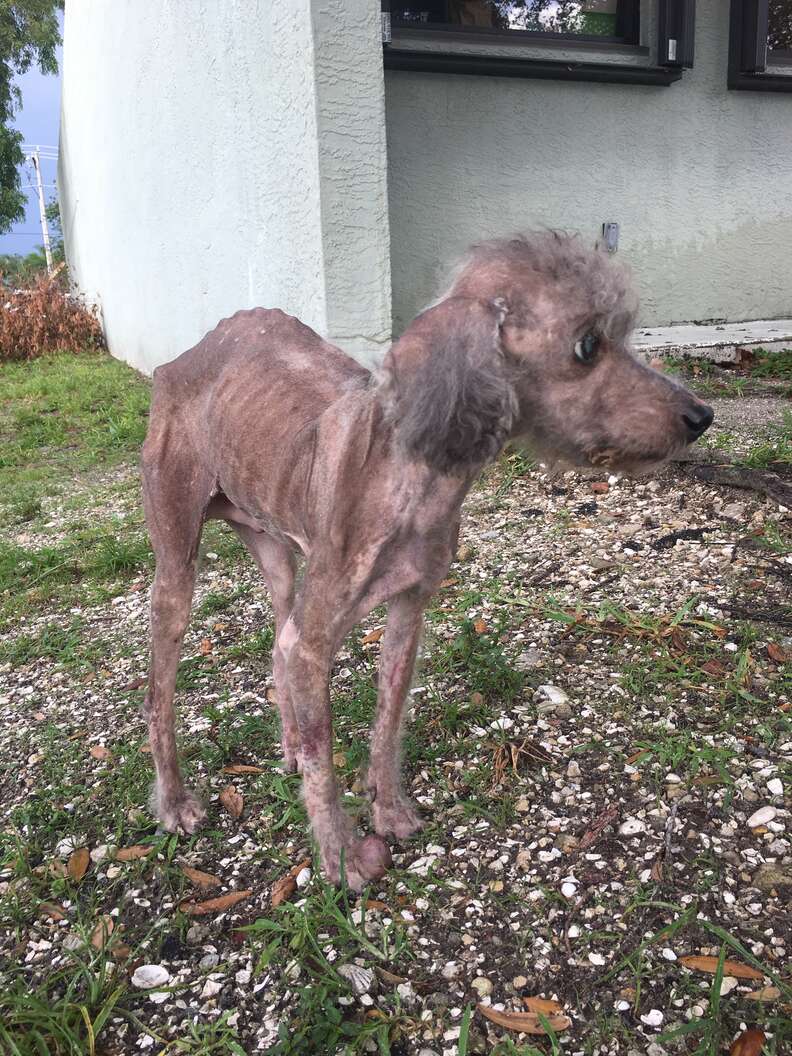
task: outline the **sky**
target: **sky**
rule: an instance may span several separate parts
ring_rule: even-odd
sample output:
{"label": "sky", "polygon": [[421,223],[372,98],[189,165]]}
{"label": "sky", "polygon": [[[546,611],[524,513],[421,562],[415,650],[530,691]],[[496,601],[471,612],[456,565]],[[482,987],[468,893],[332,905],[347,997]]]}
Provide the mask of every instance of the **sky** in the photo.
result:
{"label": "sky", "polygon": [[[25,145],[57,148],[59,139],[60,95],[60,75],[42,75],[37,68],[32,68],[25,74],[15,79],[22,91],[23,106],[16,114],[13,124],[23,133]],[[14,253],[27,254],[43,244],[34,175],[32,166],[25,166],[22,170],[22,185],[28,196],[27,216],[6,234],[0,236],[0,253]],[[56,162],[42,159],[41,166],[46,202],[55,197]],[[62,50],[58,48],[59,69],[62,61]]]}

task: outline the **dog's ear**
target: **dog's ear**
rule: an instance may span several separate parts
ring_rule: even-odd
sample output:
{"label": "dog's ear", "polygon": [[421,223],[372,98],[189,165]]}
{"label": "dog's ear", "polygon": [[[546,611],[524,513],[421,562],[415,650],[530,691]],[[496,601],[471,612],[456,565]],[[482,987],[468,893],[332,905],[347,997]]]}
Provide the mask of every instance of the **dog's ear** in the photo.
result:
{"label": "dog's ear", "polygon": [[507,438],[516,412],[516,397],[508,376],[501,345],[500,327],[506,311],[501,302],[488,303],[464,297],[450,297],[420,315],[390,350],[383,365],[383,389],[389,416],[394,425],[396,441],[408,456],[422,460],[443,473],[464,473],[494,458]]}

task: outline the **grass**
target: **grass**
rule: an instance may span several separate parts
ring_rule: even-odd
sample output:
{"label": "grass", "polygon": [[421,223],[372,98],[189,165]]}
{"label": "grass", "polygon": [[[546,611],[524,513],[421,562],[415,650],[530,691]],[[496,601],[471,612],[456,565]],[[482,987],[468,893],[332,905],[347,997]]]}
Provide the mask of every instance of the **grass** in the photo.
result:
{"label": "grass", "polygon": [[741,460],[745,464],[753,468],[764,469],[773,468],[784,465],[792,472],[792,411],[785,411],[782,423],[768,428],[766,440],[755,445],[751,449]]}
{"label": "grass", "polygon": [[770,352],[760,347],[752,350],[752,358],[736,367],[719,365],[704,359],[670,357],[664,360],[664,367],[689,379],[698,395],[706,397],[736,398],[757,394],[792,395],[792,349]]}
{"label": "grass", "polygon": [[0,400],[0,486],[8,521],[27,521],[38,515],[43,497],[59,493],[72,485],[74,474],[110,468],[133,458],[145,435],[149,396],[149,382],[121,363],[105,355],[78,357],[63,354],[29,363],[7,363],[2,365],[2,396]]}
{"label": "grass", "polygon": [[[614,887],[597,895],[593,927],[570,939],[571,955],[559,944],[569,906],[553,882],[499,884],[486,859],[455,859],[452,873],[439,857],[425,875],[395,869],[361,900],[327,885],[318,874],[281,906],[269,906],[271,886],[310,851],[300,777],[280,771],[277,712],[262,703],[273,632],[265,609],[249,611],[254,579],[235,587],[243,552],[234,534],[209,524],[202,546],[207,568],[221,573],[199,602],[178,677],[179,703],[189,714],[179,745],[187,779],[210,803],[209,827],[193,838],[162,835],[145,807],[152,772],[143,725],[134,715],[143,695],[145,637],[142,618],[117,626],[108,598],[146,588],[152,569],[132,466],[145,424],[146,383],[121,365],[99,358],[69,363],[62,359],[0,369],[0,430],[7,443],[0,478],[9,487],[0,516],[9,527],[0,544],[0,678],[31,688],[32,719],[19,725],[8,780],[25,782],[0,830],[0,936],[5,984],[0,990],[0,1052],[14,1056],[62,1056],[119,1051],[115,1031],[151,1032],[155,1051],[201,1056],[249,1051],[227,1007],[191,1016],[180,1030],[156,1024],[150,1003],[127,982],[132,965],[169,960],[174,942],[187,947],[193,983],[203,949],[185,938],[193,921],[177,907],[192,892],[180,867],[187,860],[257,894],[256,910],[217,923],[207,940],[227,951],[229,930],[251,959],[263,1009],[274,991],[282,1000],[280,1036],[269,1050],[276,1056],[352,1056],[373,1050],[385,1056],[456,1045],[456,1055],[542,1056],[577,1051],[593,1056],[605,1045],[645,1051],[635,1020],[656,986],[659,1000],[705,1001],[702,1017],[668,1027],[667,1049],[712,1056],[725,1050],[742,1020],[769,1031],[768,1054],[781,1056],[790,1042],[787,979],[751,951],[765,940],[766,919],[739,921],[730,932],[708,910],[729,865],[710,848],[697,846],[663,884],[641,880],[646,862],[629,860]],[[671,611],[548,596],[516,566],[502,574],[494,556],[476,579],[459,562],[429,611],[426,653],[403,748],[408,779],[419,774],[427,827],[410,842],[413,861],[434,843],[453,851],[454,826],[467,827],[487,850],[529,845],[538,818],[570,814],[561,794],[568,759],[579,760],[594,804],[609,795],[627,765],[660,803],[670,769],[714,817],[726,816],[754,750],[769,753],[792,734],[792,719],[770,699],[792,676],[789,664],[766,664],[764,629],[700,617],[697,597]],[[575,1010],[575,1036],[527,1040],[506,1036],[488,1048],[469,992],[452,1011],[438,1003],[434,1022],[459,1028],[459,1041],[421,1040],[422,1015],[380,971],[411,980],[419,994],[444,993],[446,982],[430,964],[456,958],[449,935],[488,920],[474,949],[498,987],[518,971],[531,975],[543,948],[559,973],[546,978]],[[594,701],[594,714],[560,728],[551,715],[527,737],[494,724],[503,714],[535,717],[532,691],[538,683],[563,682],[569,669],[549,661],[523,673],[515,659],[528,628],[551,619],[556,659],[584,656],[612,671],[619,698]],[[338,781],[352,814],[366,808],[357,779],[367,762],[367,732],[376,706],[378,645],[363,645],[360,630],[349,637],[333,673]],[[756,964],[782,988],[782,1002],[760,1007],[740,998],[720,999],[720,987],[659,959],[659,948],[673,939],[681,951],[709,945]],[[42,901],[62,906],[69,933],[89,938],[102,914],[118,911],[116,928],[104,951],[83,944],[55,968],[25,962],[21,944],[48,932],[38,917]],[[154,849],[115,876],[94,863],[79,883],[51,868],[57,845],[65,838]],[[513,453],[493,469],[481,501],[489,512],[506,509],[530,463]],[[360,962],[379,979],[368,1009],[354,1000],[344,968]],[[215,796],[232,779],[245,798],[241,824],[224,816]],[[612,985],[633,993],[628,1017],[594,998]],[[594,948],[608,953],[608,964],[587,979],[574,968]],[[764,538],[775,559],[786,554],[790,541],[770,523]],[[545,528],[552,536],[575,527],[562,509]],[[224,766],[255,762],[264,772],[229,778]],[[112,756],[103,762],[89,755],[100,736]],[[582,857],[569,865],[580,872],[597,866]],[[611,723],[629,730],[626,738],[609,733]],[[546,833],[533,851],[553,845]],[[549,729],[551,752],[540,746]]]}

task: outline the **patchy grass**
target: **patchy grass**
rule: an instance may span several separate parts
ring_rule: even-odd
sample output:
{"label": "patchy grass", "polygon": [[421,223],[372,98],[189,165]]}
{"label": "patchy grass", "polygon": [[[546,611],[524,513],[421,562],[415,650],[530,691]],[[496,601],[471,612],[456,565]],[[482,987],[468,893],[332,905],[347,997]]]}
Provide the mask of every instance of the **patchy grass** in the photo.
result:
{"label": "patchy grass", "polygon": [[690,382],[698,395],[703,397],[738,398],[750,395],[792,395],[792,349],[770,352],[758,347],[737,364],[717,364],[704,359],[670,357],[664,360],[664,368],[680,375]]}
{"label": "patchy grass", "polygon": [[767,431],[767,439],[753,446],[741,460],[745,464],[754,468],[765,469],[785,467],[788,471],[792,471],[792,411],[786,411],[780,424],[769,427]]}
{"label": "patchy grass", "polygon": [[[766,1031],[765,1054],[782,1056],[792,1043],[787,887],[756,889],[758,865],[784,857],[774,846],[788,840],[792,679],[786,618],[790,523],[770,504],[747,508],[745,525],[719,516],[718,494],[673,478],[658,492],[630,482],[595,495],[581,478],[546,481],[522,455],[507,455],[472,495],[460,556],[429,610],[424,655],[410,698],[404,750],[407,789],[425,813],[425,830],[394,850],[395,868],[360,898],[328,886],[314,868],[284,902],[272,906],[272,891],[299,863],[315,863],[298,776],[280,770],[278,716],[267,695],[273,618],[257,574],[232,532],[208,525],[195,607],[178,674],[179,747],[186,778],[208,805],[208,826],[192,837],[162,834],[147,807],[152,762],[139,710],[147,664],[146,594],[152,571],[133,462],[145,415],[133,411],[146,386],[118,363],[67,385],[65,364],[44,363],[0,370],[0,420],[8,430],[19,398],[43,409],[49,377],[52,426],[22,425],[51,447],[14,456],[31,490],[0,499],[8,532],[0,545],[0,977],[0,1051],[15,1056],[133,1053],[237,1054],[262,1050],[281,1056],[408,1056],[424,1048],[448,1056],[644,1053],[654,1041],[675,1055],[721,1056],[746,1024]],[[385,622],[380,610],[345,642],[332,673],[336,768],[345,806],[365,830],[369,823],[362,779],[376,700],[379,642],[363,634]],[[532,1038],[489,1025],[477,1007],[482,1000],[515,1011],[534,994],[557,998],[573,1020],[569,1031]],[[725,976],[691,972],[667,953],[737,958],[762,976],[722,994]],[[745,819],[769,798],[770,776],[783,781],[775,830],[751,832]],[[140,964],[164,964],[169,974],[162,1005],[131,982]],[[234,908],[193,917],[186,909],[198,900],[250,890]],[[94,429],[94,406],[109,398],[126,427]],[[230,783],[244,799],[242,817],[233,819],[218,799]],[[72,845],[95,852],[83,876],[68,873]],[[215,874],[210,890],[195,888],[184,867]],[[563,712],[537,688],[548,684],[568,692]],[[688,525],[696,530],[669,548],[657,541]],[[641,1020],[654,1008],[664,1013],[657,1029]],[[115,857],[118,848],[144,850],[129,862]],[[628,818],[642,823],[633,836],[620,831]],[[761,986],[773,988],[764,1002],[750,997]]]}

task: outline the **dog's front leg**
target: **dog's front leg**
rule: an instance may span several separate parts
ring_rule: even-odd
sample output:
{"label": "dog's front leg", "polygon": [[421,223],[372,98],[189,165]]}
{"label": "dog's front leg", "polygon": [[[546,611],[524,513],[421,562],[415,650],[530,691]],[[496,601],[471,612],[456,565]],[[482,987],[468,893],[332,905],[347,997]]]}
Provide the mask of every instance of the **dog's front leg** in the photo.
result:
{"label": "dog's front leg", "polygon": [[336,883],[340,882],[342,858],[347,882],[352,889],[360,890],[368,883],[382,876],[391,863],[390,852],[386,843],[376,835],[358,839],[352,820],[346,815],[341,804],[332,757],[332,730],[329,690],[329,675],[337,640],[332,627],[328,625],[326,606],[312,606],[309,597],[304,597],[299,607],[308,617],[288,620],[280,641],[287,651],[286,665],[289,689],[300,734],[304,799],[325,872],[329,879]]}
{"label": "dog's front leg", "polygon": [[418,808],[402,790],[400,748],[402,720],[422,630],[426,596],[409,592],[394,598],[390,605],[381,654],[377,711],[371,738],[370,761],[367,783],[372,800],[372,809],[375,831],[382,836],[392,835],[404,839],[422,827]]}
{"label": "dog's front leg", "polygon": [[152,808],[167,831],[195,832],[203,820],[205,812],[198,799],[185,789],[177,757],[173,700],[180,650],[188,621],[195,573],[193,562],[176,571],[157,569],[151,597],[151,659],[149,685],[144,704],[144,711],[148,724],[149,742],[156,773],[156,780],[152,797]]}

